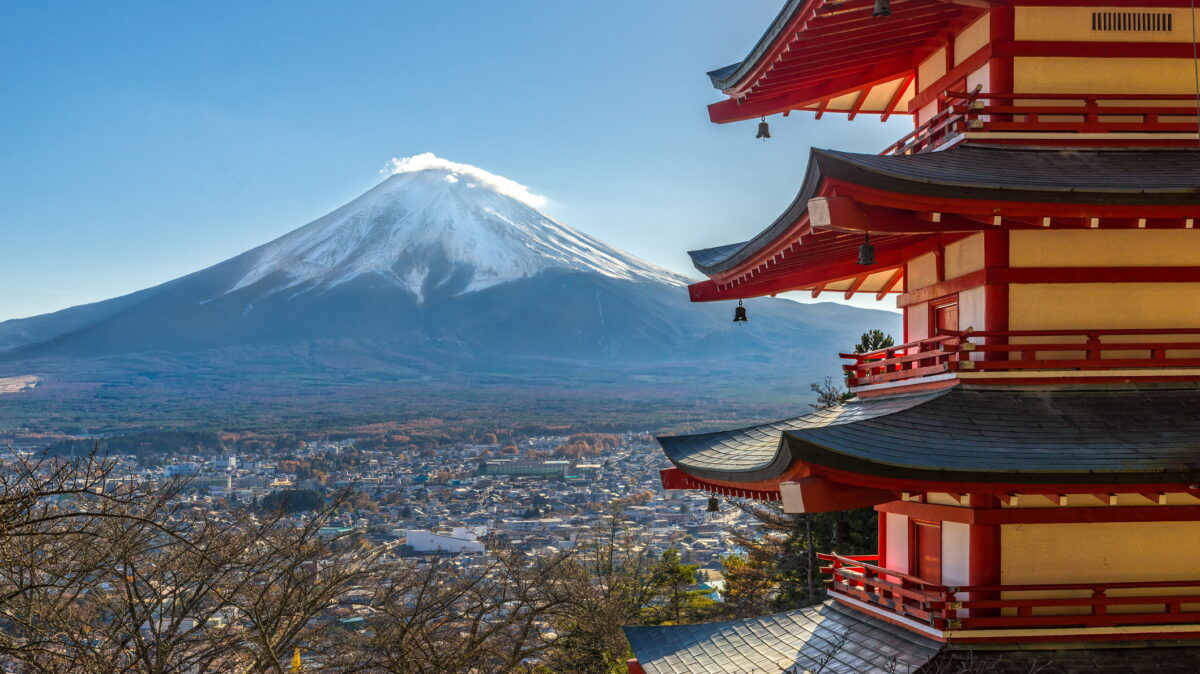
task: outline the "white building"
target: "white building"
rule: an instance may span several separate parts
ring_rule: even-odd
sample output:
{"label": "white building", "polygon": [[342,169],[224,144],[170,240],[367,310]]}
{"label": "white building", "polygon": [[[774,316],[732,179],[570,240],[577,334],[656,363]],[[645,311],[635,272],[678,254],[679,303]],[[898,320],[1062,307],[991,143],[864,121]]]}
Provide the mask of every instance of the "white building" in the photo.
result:
{"label": "white building", "polygon": [[168,477],[195,475],[200,472],[200,466],[195,463],[187,462],[189,463],[179,463],[166,466],[165,471]]}
{"label": "white building", "polygon": [[483,543],[479,542],[477,533],[481,528],[470,529],[463,527],[455,527],[450,534],[440,534],[429,531],[419,530],[409,530],[405,532],[408,546],[418,553],[430,553],[434,552],[453,553],[483,553],[485,549]]}

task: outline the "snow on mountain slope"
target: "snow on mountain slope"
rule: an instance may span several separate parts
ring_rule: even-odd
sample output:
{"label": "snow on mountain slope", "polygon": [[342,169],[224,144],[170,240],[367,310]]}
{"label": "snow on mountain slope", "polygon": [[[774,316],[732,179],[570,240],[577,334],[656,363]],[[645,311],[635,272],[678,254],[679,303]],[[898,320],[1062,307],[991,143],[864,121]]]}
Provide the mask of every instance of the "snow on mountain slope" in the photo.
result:
{"label": "snow on mountain slope", "polygon": [[460,295],[551,269],[589,271],[613,278],[683,286],[688,279],[617,249],[542,214],[534,205],[545,202],[519,184],[471,166],[449,162],[428,153],[392,162],[388,179],[334,212],[241,256],[248,271],[227,290],[228,294],[273,277],[287,280],[265,289],[267,295],[291,288],[296,293],[333,287],[367,274],[375,274],[409,291],[422,302],[433,289]]}

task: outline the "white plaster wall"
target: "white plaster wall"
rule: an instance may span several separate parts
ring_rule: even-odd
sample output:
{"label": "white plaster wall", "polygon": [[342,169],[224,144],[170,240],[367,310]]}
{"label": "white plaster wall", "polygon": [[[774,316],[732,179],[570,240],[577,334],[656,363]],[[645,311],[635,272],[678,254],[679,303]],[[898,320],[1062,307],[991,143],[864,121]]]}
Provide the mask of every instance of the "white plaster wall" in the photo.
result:
{"label": "white plaster wall", "polygon": [[929,337],[929,307],[928,303],[922,303],[909,306],[905,308],[904,313],[907,331],[906,334],[906,341],[915,341]]}
{"label": "white plaster wall", "polygon": [[984,330],[985,294],[983,286],[962,291],[959,294],[959,329],[965,329],[969,327],[978,330]]}
{"label": "white plaster wall", "polygon": [[903,573],[909,573],[909,522],[907,516],[890,513],[886,513],[886,559],[883,567]]}
{"label": "white plaster wall", "polygon": [[942,584],[953,586],[969,585],[969,535],[970,529],[968,524],[948,521],[942,523]]}

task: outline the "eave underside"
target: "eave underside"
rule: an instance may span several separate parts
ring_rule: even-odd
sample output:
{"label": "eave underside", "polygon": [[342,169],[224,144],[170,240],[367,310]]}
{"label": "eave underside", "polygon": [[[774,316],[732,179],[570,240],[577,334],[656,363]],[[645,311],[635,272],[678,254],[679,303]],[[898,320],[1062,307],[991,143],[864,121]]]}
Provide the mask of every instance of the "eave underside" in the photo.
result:
{"label": "eave underside", "polygon": [[711,119],[718,124],[793,110],[808,110],[888,115],[908,112],[908,102],[912,99],[914,66],[944,32],[963,27],[983,13],[983,8],[938,0],[892,0],[892,17],[873,17],[874,0],[793,0],[786,5],[744,61],[709,72],[713,85],[731,98],[709,106]]}

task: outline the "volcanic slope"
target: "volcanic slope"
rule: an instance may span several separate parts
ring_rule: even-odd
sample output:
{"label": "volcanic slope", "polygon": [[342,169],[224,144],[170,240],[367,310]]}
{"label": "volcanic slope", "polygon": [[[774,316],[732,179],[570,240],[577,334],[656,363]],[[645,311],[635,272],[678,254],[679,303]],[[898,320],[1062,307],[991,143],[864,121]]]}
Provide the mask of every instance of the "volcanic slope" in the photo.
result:
{"label": "volcanic slope", "polygon": [[710,371],[727,372],[732,363],[757,364],[776,377],[810,377],[835,370],[836,352],[853,344],[864,330],[875,327],[895,330],[896,314],[828,304],[804,305],[785,300],[760,299],[748,302],[751,322],[735,326],[729,304],[691,304],[687,298],[686,278],[613,247],[544,215],[536,206],[540,201],[519,184],[470,166],[421,155],[395,163],[395,173],[364,194],[323,217],[263,245],[208,268],[130,295],[37,317],[0,323],[0,375],[69,371],[78,362],[100,382],[105,368],[127,371],[184,370],[198,366],[210,376],[237,378],[253,371],[334,373],[349,380],[367,370],[375,378],[408,375],[502,373],[509,377],[568,368],[575,373],[666,368],[701,376]]}

